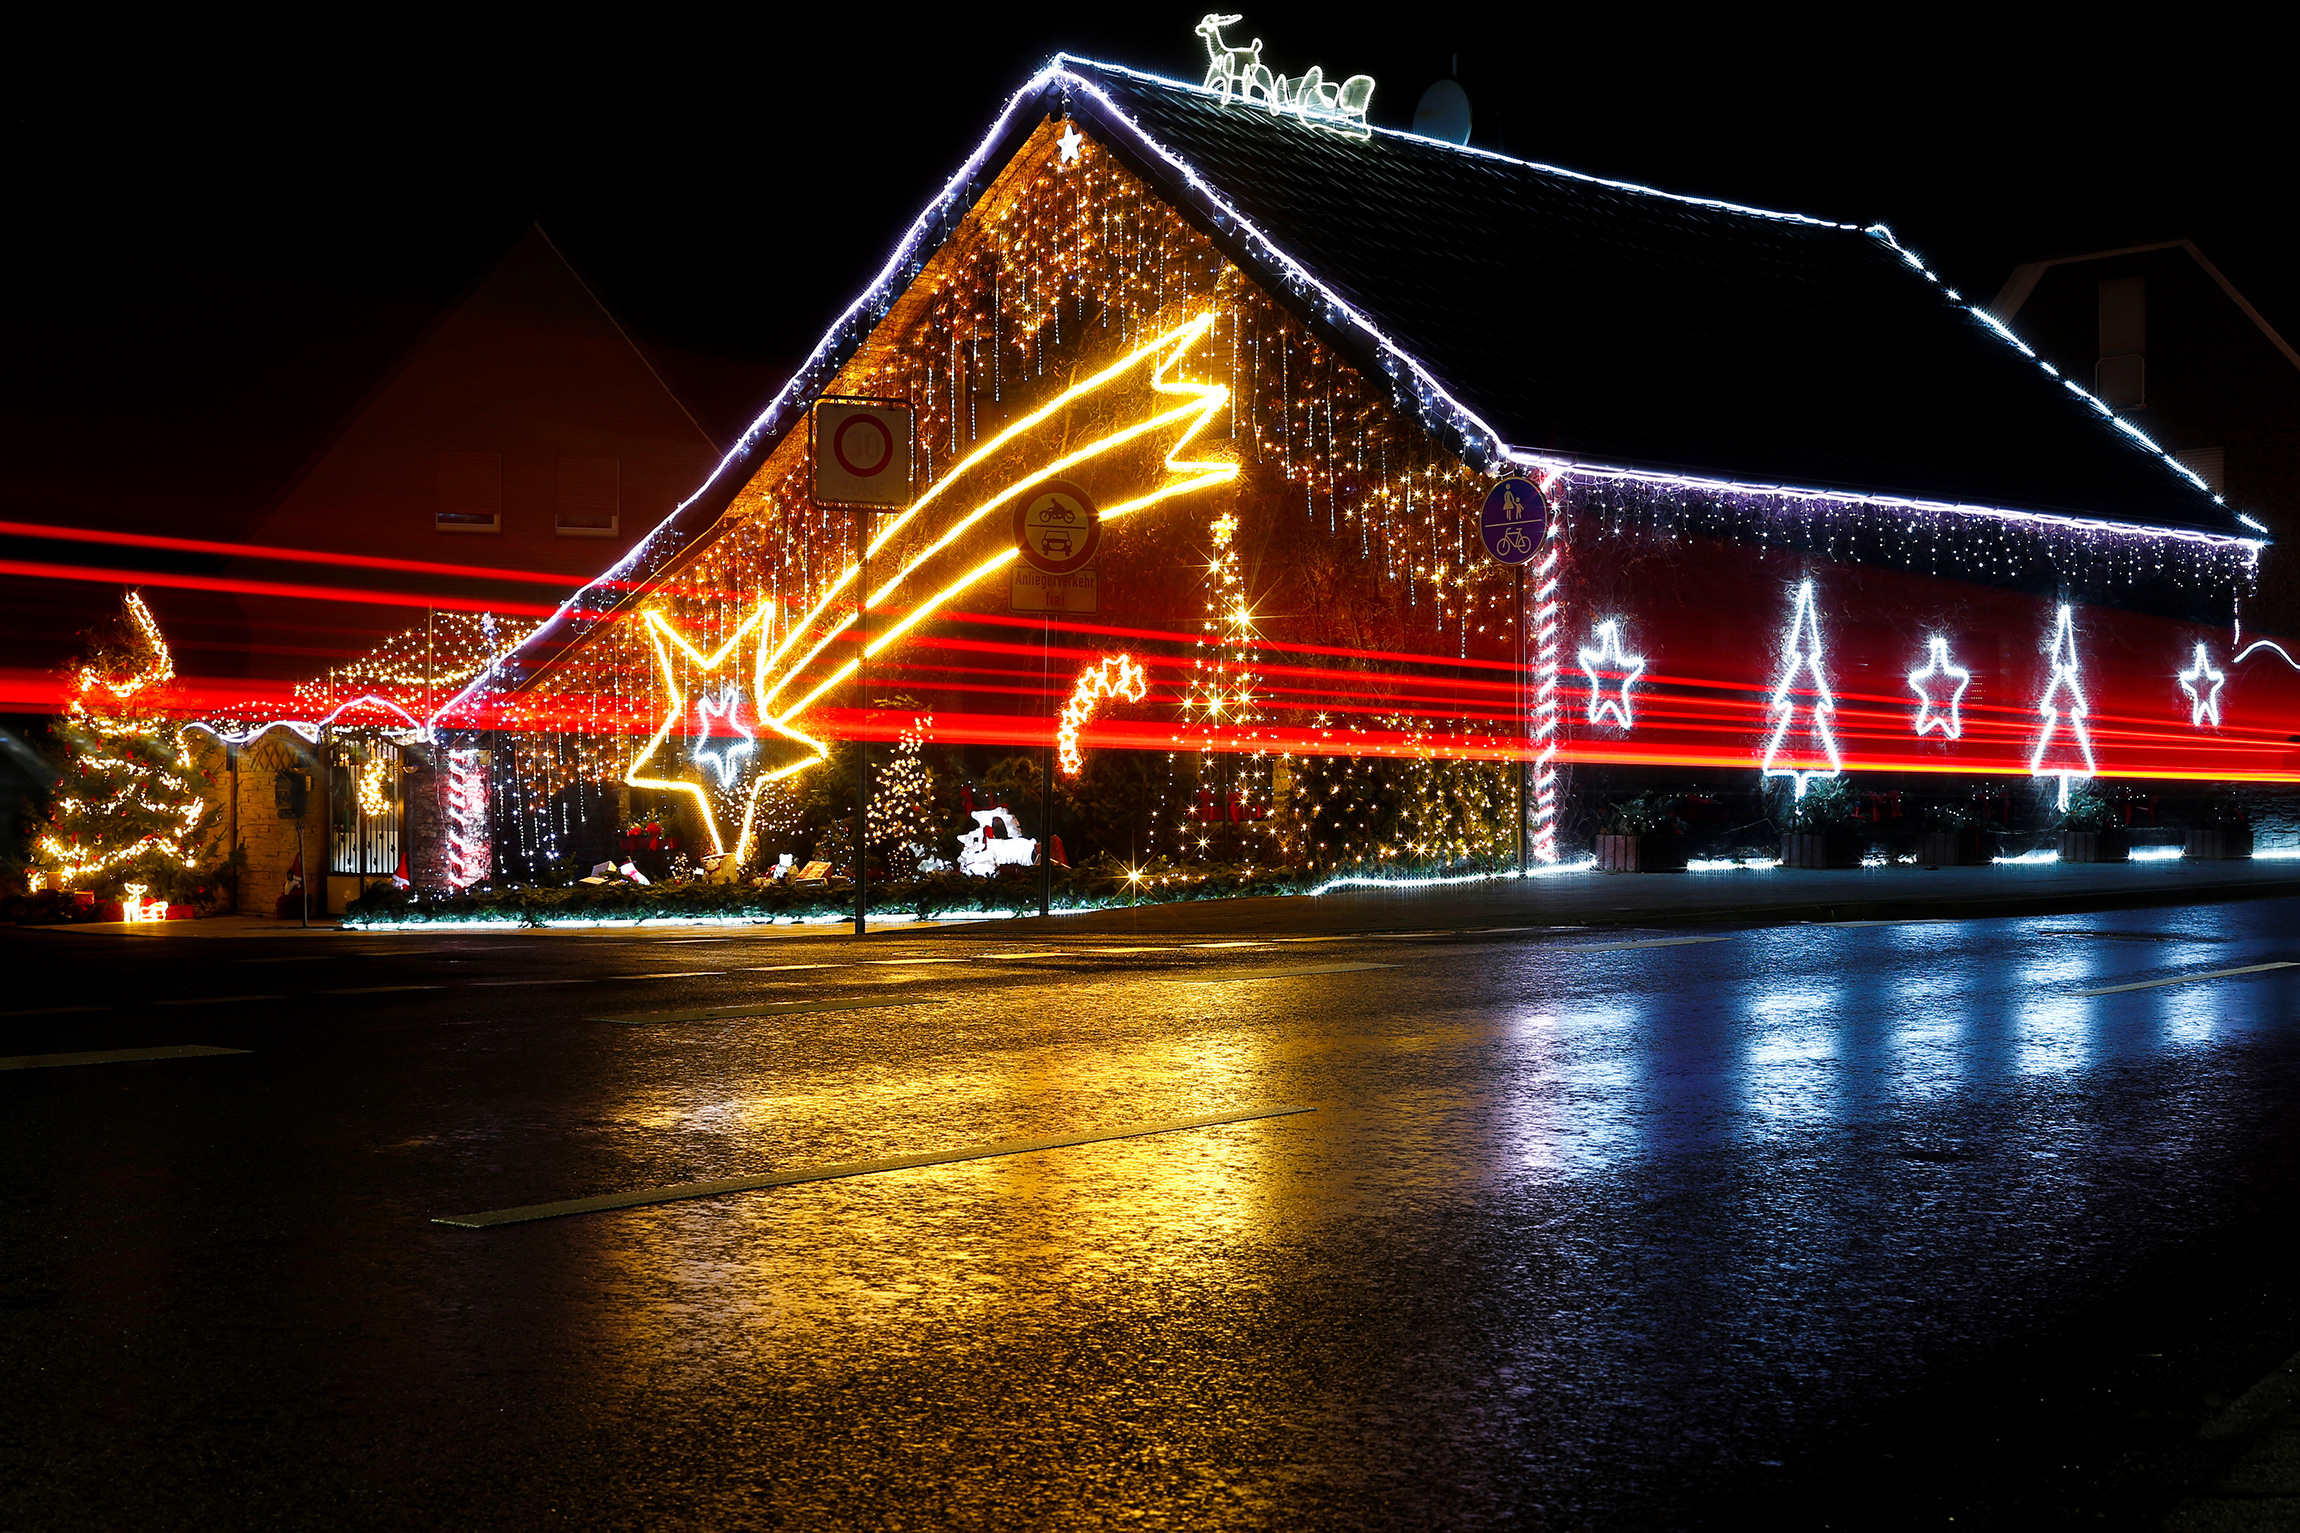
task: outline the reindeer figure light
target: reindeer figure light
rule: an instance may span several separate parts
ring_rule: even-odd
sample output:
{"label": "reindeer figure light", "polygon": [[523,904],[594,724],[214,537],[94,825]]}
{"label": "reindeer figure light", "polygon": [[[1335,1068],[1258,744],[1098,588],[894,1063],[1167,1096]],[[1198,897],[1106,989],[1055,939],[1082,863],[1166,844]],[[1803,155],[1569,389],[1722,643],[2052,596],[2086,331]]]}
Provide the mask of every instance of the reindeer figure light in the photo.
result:
{"label": "reindeer figure light", "polygon": [[1206,43],[1210,61],[1203,88],[1221,93],[1222,101],[1264,102],[1273,115],[1293,115],[1306,125],[1361,139],[1371,137],[1366,114],[1376,82],[1368,75],[1353,76],[1337,85],[1326,80],[1321,66],[1314,65],[1297,79],[1274,75],[1259,59],[1263,43],[1257,37],[1249,48],[1231,48],[1222,37],[1222,28],[1240,21],[1243,16],[1208,13],[1194,30]]}

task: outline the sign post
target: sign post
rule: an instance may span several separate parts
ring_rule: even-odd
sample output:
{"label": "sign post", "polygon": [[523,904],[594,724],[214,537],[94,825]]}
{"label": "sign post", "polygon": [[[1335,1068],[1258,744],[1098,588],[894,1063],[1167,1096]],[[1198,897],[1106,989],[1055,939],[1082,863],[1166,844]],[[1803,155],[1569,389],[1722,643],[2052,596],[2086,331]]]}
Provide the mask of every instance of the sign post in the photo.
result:
{"label": "sign post", "polygon": [[[1042,614],[1042,687],[1050,694],[1050,615],[1055,611],[1094,613],[1098,605],[1092,563],[1102,536],[1098,508],[1085,492],[1070,482],[1058,479],[1046,481],[1016,505],[1013,524],[1017,552],[1027,568],[1014,571],[1011,603],[1014,611],[1036,610]],[[1050,915],[1053,843],[1051,808],[1056,723],[1051,717],[1042,759],[1039,829],[1040,916]]]}
{"label": "sign post", "polygon": [[906,401],[870,398],[826,397],[817,401],[811,413],[814,495],[819,505],[848,507],[856,513],[857,578],[856,601],[856,653],[857,773],[854,836],[856,906],[854,932],[858,938],[866,935],[867,891],[868,706],[867,663],[870,540],[873,514],[907,508],[912,494],[912,411]]}
{"label": "sign post", "polygon": [[[1521,725],[1530,740],[1529,716],[1525,704],[1525,678],[1528,667],[1527,640],[1526,564],[1533,558],[1546,527],[1546,502],[1532,481],[1514,477],[1500,481],[1488,493],[1481,508],[1480,535],[1489,556],[1516,569],[1516,619]],[[1516,842],[1520,877],[1528,872],[1528,758],[1521,756],[1517,778]]]}

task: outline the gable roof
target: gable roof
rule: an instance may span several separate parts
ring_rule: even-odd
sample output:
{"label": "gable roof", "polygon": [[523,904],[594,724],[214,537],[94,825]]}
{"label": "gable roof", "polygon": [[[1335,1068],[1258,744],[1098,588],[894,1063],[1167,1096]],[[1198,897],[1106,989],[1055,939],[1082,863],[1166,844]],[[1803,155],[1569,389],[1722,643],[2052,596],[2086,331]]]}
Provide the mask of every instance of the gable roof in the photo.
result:
{"label": "gable roof", "polygon": [[705,484],[629,556],[574,598],[488,681],[516,687],[695,544],[944,243],[1024,138],[1049,115],[1067,115],[1207,233],[1219,248],[1371,378],[1389,378],[1400,403],[1479,469],[1536,461],[1686,478],[1702,484],[2073,518],[2091,525],[2256,543],[2256,535],[2145,435],[2055,372],[1984,310],[1947,289],[1886,231],[1656,191],[1381,128],[1353,139],[1161,77],[1062,55],[1022,88],[870,283]]}
{"label": "gable roof", "polygon": [[1995,318],[2009,325],[2048,271],[2056,266],[2078,264],[2164,250],[2183,250],[2271,345],[2299,369],[2300,352],[2281,335],[2190,238],[2180,238],[2026,262],[2016,266],[1989,307]]}

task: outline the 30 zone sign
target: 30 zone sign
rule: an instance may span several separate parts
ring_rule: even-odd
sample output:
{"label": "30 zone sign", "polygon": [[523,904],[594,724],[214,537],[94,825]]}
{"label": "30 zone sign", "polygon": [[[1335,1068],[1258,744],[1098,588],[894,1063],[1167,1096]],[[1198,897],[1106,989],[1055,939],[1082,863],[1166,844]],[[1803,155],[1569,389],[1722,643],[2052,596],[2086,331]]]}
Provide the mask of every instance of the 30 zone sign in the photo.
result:
{"label": "30 zone sign", "polygon": [[912,416],[908,404],[886,400],[833,398],[819,401],[813,412],[813,448],[815,496],[820,504],[899,510],[910,505],[912,474]]}

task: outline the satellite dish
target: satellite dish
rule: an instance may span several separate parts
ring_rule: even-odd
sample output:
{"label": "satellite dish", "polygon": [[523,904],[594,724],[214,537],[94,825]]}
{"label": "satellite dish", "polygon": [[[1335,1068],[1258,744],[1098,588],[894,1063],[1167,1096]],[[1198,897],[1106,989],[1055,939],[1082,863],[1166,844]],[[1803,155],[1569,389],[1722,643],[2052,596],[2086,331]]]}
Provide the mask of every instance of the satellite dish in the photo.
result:
{"label": "satellite dish", "polygon": [[1411,131],[1418,135],[1462,145],[1467,145],[1471,130],[1471,109],[1467,93],[1455,79],[1445,78],[1435,82],[1423,93],[1415,110]]}

